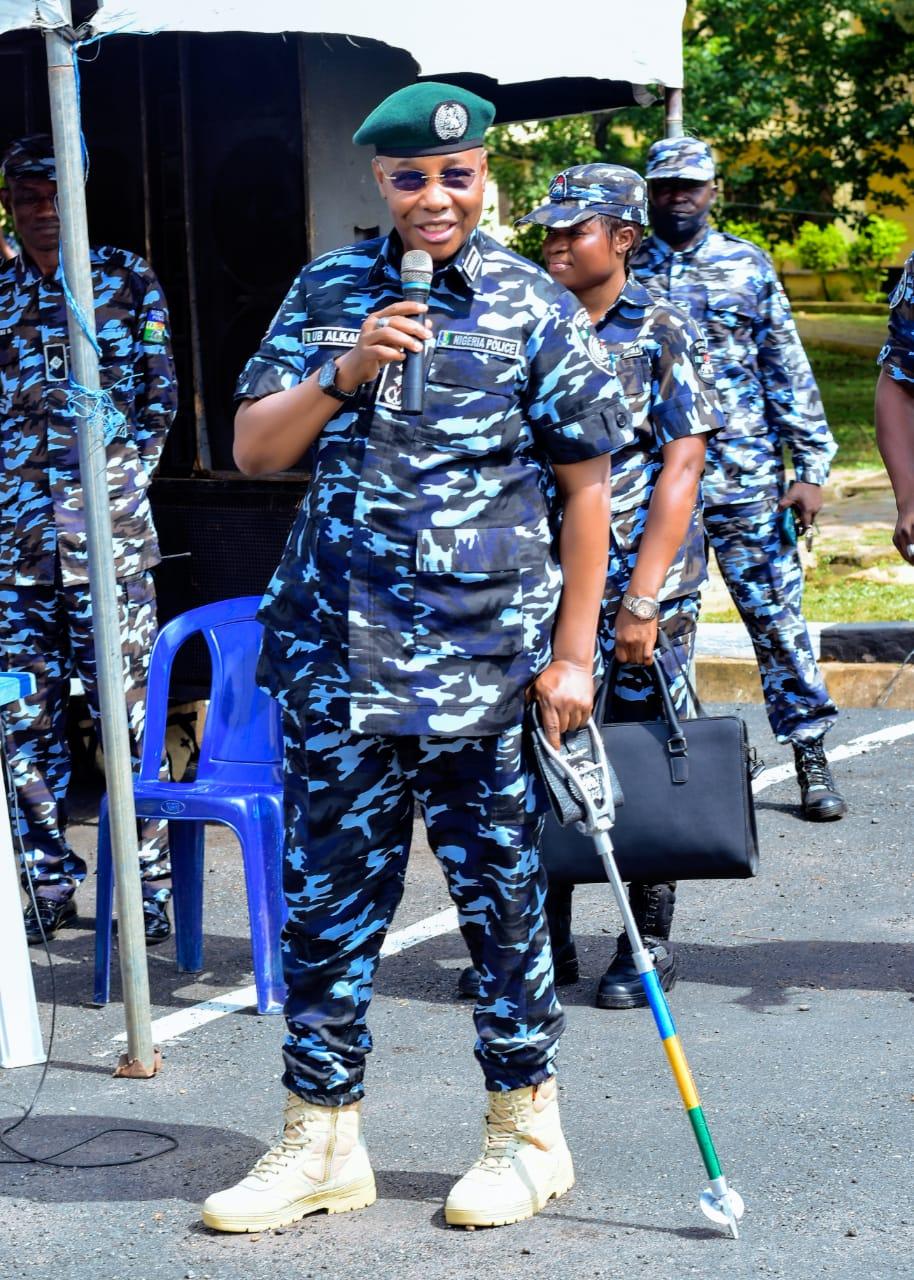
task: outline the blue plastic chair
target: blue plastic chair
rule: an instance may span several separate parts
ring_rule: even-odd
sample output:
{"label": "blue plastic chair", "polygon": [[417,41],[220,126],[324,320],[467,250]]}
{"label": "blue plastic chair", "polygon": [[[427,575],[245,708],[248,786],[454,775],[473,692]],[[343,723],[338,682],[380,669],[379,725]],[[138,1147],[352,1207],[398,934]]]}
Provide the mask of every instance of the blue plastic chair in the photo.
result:
{"label": "blue plastic chair", "polygon": [[[260,597],[243,597],[200,607],[170,620],[159,633],[151,654],[142,760],[134,785],[137,817],[168,819],[177,963],[181,972],[199,972],[203,967],[203,934],[202,930],[204,823],[225,823],[235,831],[241,844],[249,910],[258,1013],[280,1012],[285,996],[279,936],[287,914],[282,889],[283,814],[282,807],[282,732],[279,706],[255,684],[255,668],[263,628],[255,618]],[[187,783],[161,779],[171,669],[178,649],[197,632],[204,637],[210,653],[212,674],[210,697],[195,779]],[[102,799],[99,822],[94,1003],[107,1004],[110,993],[111,923],[114,881],[107,796]]]}

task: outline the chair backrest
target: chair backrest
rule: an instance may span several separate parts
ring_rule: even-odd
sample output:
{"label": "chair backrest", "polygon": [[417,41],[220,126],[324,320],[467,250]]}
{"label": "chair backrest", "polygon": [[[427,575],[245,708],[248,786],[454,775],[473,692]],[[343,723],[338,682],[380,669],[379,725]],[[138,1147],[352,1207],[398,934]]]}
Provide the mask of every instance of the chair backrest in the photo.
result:
{"label": "chair backrest", "polygon": [[280,710],[277,703],[256,686],[255,671],[263,629],[255,617],[261,597],[241,597],[199,607],[170,620],[161,630],[152,649],[147,694],[147,709],[140,777],[150,781],[158,776],[163,752],[171,670],[177,652],[192,635],[201,634],[208,646],[212,669],[210,697],[195,780],[271,787],[280,784],[283,746]]}

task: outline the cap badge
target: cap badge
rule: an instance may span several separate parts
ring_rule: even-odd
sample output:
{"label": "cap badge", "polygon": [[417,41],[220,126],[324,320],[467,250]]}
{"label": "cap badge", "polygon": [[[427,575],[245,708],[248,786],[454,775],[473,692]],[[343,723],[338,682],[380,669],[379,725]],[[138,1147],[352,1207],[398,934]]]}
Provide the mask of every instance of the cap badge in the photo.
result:
{"label": "cap badge", "polygon": [[559,173],[553,180],[550,186],[549,193],[550,199],[554,201],[564,201],[567,197],[567,179],[565,173]]}
{"label": "cap badge", "polygon": [[465,135],[469,122],[469,113],[462,103],[454,100],[448,100],[437,105],[432,116],[431,127],[436,136],[443,142],[460,139]]}

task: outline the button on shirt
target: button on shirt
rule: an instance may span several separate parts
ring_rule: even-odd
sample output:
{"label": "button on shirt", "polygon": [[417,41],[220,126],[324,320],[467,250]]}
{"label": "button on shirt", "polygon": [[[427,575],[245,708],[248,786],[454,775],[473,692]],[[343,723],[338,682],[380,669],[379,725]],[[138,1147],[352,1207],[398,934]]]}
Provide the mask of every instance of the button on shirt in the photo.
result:
{"label": "button on shirt", "polygon": [[770,261],[761,249],[745,240],[708,228],[697,242],[680,253],[653,234],[645,240],[630,264],[633,272],[654,296],[665,298],[686,311],[701,328],[708,343],[726,426],[710,441],[703,489],[706,507],[777,498],[785,487],[782,446],[789,448],[798,481],[822,485],[826,481],[837,447],[826,421],[819,391],[797,332],[786,297]]}
{"label": "button on shirt", "polygon": [[[682,310],[654,297],[630,275],[616,301],[595,328],[608,352],[610,369],[618,373],[632,417],[631,426],[624,431],[624,446],[613,454],[611,541],[608,587],[609,598],[617,598],[627,590],[647,521],[650,503],[663,466],[663,447],[678,439],[715,433],[723,423],[707,346],[696,324]],[[694,593],[707,578],[707,570],[700,502],[696,504],[686,537],[667,573],[659,598],[664,601]]]}
{"label": "button on shirt", "polygon": [[[44,278],[29,258],[21,256],[0,265],[0,580],[12,586],[54,582],[57,557],[64,585],[88,582],[83,491],[80,480],[76,420],[71,398],[66,307],[60,273]],[[166,307],[162,291],[149,266],[130,252],[104,246],[90,251],[97,335],[101,347],[100,378],[126,422],[105,447],[117,577],[132,577],[159,562],[158,545],[146,491],[176,411],[177,394]]]}
{"label": "button on shirt", "polygon": [[892,379],[903,383],[914,384],[914,253],[905,262],[900,280],[890,298],[890,310],[888,339],[879,354],[877,362]]}
{"label": "button on shirt", "polygon": [[[421,416],[400,413],[401,366],[386,366],[352,409],[344,405],[323,429],[312,451],[313,479],[259,615],[267,628],[259,672],[265,685],[286,705],[328,717],[356,732],[378,734],[484,735],[520,722],[525,686],[550,660],[551,633],[562,574],[555,558],[551,464],[571,464],[609,452],[620,444],[629,419],[618,380],[608,372],[600,343],[575,298],[537,268],[477,230],[448,265],[434,273],[429,303],[434,338],[426,344],[425,400]],[[340,249],[304,268],[236,388],[238,399],[255,398],[295,386],[326,361],[354,346],[366,315],[400,299],[399,240],[394,236]]]}

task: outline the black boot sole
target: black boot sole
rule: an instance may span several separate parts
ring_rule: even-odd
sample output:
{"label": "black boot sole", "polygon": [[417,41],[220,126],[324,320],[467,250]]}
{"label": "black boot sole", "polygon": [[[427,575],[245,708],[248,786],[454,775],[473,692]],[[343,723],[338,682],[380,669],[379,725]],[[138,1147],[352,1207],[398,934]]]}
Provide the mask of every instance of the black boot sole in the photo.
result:
{"label": "black boot sole", "polygon": [[[610,1010],[621,1010],[647,1007],[649,1002],[639,981],[638,989],[626,994],[603,994],[598,990],[594,1003],[596,1008]],[[674,954],[670,965],[660,977],[660,986],[665,992],[671,990],[676,984],[678,973],[678,965]]]}
{"label": "black boot sole", "polygon": [[803,809],[802,815],[805,820],[813,822],[825,822],[838,820],[844,817],[847,812],[847,804],[843,801],[841,804],[833,806],[827,809],[817,811],[813,809],[809,810]]}

